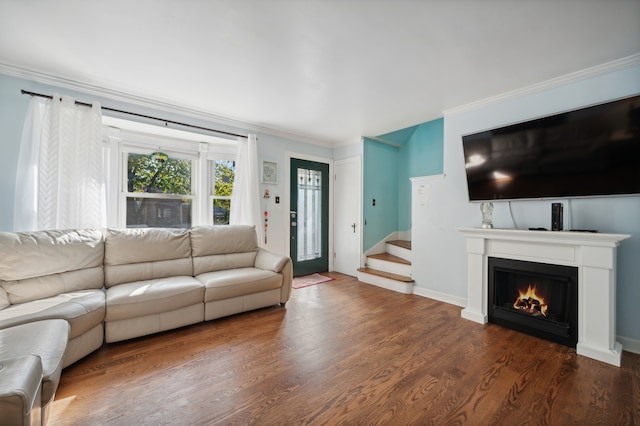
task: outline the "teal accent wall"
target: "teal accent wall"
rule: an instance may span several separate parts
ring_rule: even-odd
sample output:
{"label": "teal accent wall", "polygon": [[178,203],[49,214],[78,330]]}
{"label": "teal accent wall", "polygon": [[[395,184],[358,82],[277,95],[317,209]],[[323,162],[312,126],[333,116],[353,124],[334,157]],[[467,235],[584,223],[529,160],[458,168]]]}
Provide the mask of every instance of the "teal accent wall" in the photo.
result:
{"label": "teal accent wall", "polygon": [[[363,247],[365,252],[393,232],[411,230],[411,178],[439,174],[443,174],[443,153],[444,119],[441,118],[383,135],[379,138],[403,145],[396,147],[373,140],[364,138],[363,183],[363,212],[366,223],[363,236]],[[373,199],[377,201],[373,207]]]}
{"label": "teal accent wall", "polygon": [[398,231],[411,230],[411,215],[412,195],[410,178],[424,176],[443,174],[443,151],[444,129],[444,117],[418,125],[405,145],[399,150],[398,203]]}
{"label": "teal accent wall", "polygon": [[400,145],[405,145],[419,126],[420,125],[416,125],[398,130],[393,131],[382,135],[379,135],[378,138]]}
{"label": "teal accent wall", "polygon": [[[363,245],[365,252],[389,234],[397,230],[398,216],[397,202],[398,180],[398,164],[399,152],[397,148],[364,138],[363,175],[363,214],[364,220]],[[375,206],[372,204],[375,198]]]}

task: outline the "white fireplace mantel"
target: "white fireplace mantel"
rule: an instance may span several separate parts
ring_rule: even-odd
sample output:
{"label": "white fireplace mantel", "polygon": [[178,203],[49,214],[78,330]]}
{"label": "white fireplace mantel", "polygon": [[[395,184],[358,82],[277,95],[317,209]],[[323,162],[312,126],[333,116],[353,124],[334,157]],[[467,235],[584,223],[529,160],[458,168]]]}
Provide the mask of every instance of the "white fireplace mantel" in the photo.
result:
{"label": "white fireplace mantel", "polygon": [[611,364],[620,366],[622,350],[622,344],[616,341],[616,282],[615,275],[617,245],[631,235],[562,231],[537,231],[506,229],[480,229],[464,228],[458,230],[465,235],[468,261],[468,283],[467,306],[461,313],[462,318],[485,324],[488,319],[488,258],[493,257],[578,267],[578,342],[576,348],[578,354]]}

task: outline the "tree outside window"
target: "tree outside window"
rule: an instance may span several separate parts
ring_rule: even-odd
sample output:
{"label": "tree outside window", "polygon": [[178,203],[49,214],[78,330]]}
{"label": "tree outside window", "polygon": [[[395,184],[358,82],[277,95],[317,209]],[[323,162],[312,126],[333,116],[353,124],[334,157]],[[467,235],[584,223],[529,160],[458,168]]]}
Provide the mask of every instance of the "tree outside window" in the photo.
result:
{"label": "tree outside window", "polygon": [[225,160],[213,160],[213,193],[212,197],[213,211],[213,221],[214,225],[220,225],[229,224],[230,210],[230,204],[235,174],[235,161]]}
{"label": "tree outside window", "polygon": [[127,180],[126,227],[166,227],[189,228],[192,222],[192,160],[188,159],[172,158],[163,153],[157,152],[150,155],[134,153],[129,153],[127,157]]}

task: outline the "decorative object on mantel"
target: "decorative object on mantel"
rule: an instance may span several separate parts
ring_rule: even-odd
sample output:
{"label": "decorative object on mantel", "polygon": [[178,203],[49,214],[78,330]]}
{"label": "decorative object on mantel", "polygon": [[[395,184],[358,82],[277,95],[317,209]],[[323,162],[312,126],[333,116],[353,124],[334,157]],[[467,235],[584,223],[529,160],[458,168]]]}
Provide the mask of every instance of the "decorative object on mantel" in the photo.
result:
{"label": "decorative object on mantel", "polygon": [[493,202],[485,202],[480,204],[480,208],[482,215],[482,223],[481,228],[485,229],[489,229],[493,228],[492,222],[492,218]]}

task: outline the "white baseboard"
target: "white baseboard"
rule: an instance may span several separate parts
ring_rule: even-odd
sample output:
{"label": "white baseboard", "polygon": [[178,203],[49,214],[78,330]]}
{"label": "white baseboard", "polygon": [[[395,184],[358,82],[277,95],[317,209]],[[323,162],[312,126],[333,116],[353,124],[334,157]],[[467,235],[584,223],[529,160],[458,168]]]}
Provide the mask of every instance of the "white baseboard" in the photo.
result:
{"label": "white baseboard", "polygon": [[413,290],[413,294],[432,299],[457,306],[462,307],[466,307],[467,303],[467,299],[460,297],[416,286],[414,286]]}
{"label": "white baseboard", "polygon": [[637,340],[625,337],[619,336],[615,337],[623,346],[623,351],[632,352],[630,353],[640,354],[640,340]]}

